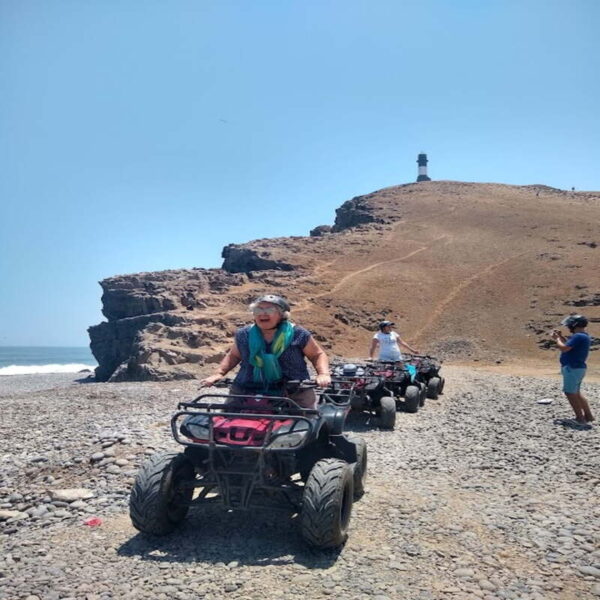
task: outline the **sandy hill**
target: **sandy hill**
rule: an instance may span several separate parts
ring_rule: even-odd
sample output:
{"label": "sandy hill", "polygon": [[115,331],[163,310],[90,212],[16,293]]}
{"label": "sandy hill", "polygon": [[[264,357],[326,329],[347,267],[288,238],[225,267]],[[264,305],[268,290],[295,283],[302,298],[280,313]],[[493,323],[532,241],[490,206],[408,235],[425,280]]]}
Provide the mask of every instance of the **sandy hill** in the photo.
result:
{"label": "sandy hill", "polygon": [[557,357],[549,348],[547,332],[567,313],[581,311],[591,319],[590,333],[597,333],[600,320],[600,192],[568,192],[541,185],[521,186],[439,181],[389,187],[348,201],[338,209],[334,228],[317,227],[311,236],[257,240],[223,249],[224,268],[168,271],[113,277],[103,281],[103,312],[109,321],[90,328],[91,348],[99,362],[98,379],[191,378],[206,370],[206,364],[219,360],[236,326],[249,321],[246,304],[259,293],[272,292],[286,295],[293,305],[293,320],[309,328],[333,355],[364,356],[376,324],[382,317],[396,321],[398,331],[414,346],[457,363],[551,364]]}

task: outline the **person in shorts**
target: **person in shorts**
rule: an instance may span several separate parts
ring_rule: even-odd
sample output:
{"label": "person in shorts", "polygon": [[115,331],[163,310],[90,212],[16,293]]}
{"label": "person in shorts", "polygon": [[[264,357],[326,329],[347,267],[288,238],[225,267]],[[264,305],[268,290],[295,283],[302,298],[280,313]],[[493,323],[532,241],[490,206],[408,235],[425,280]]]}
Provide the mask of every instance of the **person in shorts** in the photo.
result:
{"label": "person in shorts", "polygon": [[386,320],[379,323],[379,331],[373,336],[371,345],[369,351],[369,357],[373,360],[376,350],[378,350],[377,360],[384,361],[402,362],[403,358],[401,353],[400,346],[416,355],[419,352],[410,346],[410,345],[400,338],[399,334],[393,331],[392,328],[395,323]]}
{"label": "person in shorts", "polygon": [[587,400],[581,393],[581,384],[585,375],[587,366],[586,362],[589,352],[591,343],[590,336],[585,330],[588,324],[588,319],[582,315],[576,314],[566,318],[560,323],[569,329],[570,335],[567,339],[559,330],[552,331],[552,337],[561,353],[560,357],[561,371],[563,379],[563,391],[574,411],[577,422],[581,424],[587,424],[595,421]]}

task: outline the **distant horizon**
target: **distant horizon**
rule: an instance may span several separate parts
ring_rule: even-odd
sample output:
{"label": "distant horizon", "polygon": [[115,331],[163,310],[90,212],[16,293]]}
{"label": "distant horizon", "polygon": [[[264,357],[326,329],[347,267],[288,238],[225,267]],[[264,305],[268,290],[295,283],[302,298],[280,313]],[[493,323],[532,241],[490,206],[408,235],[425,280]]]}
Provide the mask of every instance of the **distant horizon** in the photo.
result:
{"label": "distant horizon", "polygon": [[74,345],[59,345],[37,344],[0,344],[0,348],[86,348],[90,344]]}

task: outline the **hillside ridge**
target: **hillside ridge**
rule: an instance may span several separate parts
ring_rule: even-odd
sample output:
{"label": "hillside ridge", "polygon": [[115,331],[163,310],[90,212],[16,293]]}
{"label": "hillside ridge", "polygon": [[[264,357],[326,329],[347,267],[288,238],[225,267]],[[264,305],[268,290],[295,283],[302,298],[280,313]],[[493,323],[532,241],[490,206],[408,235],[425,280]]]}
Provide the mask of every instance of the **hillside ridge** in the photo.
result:
{"label": "hillside ridge", "polygon": [[196,268],[116,276],[101,281],[103,309],[107,321],[89,328],[91,348],[99,363],[96,375],[99,380],[127,380],[195,378],[221,358],[236,327],[251,320],[246,307],[255,296],[268,291],[285,295],[292,304],[292,319],[309,328],[332,355],[364,356],[375,325],[382,317],[394,320],[403,336],[423,350],[457,363],[512,361],[555,361],[547,335],[565,313],[583,310],[590,319],[592,335],[600,323],[600,275],[597,268],[600,238],[600,192],[569,192],[542,185],[513,186],[506,184],[434,181],[392,186],[346,201],[337,210],[333,226],[316,226],[311,235],[260,239],[224,247],[222,269]]}

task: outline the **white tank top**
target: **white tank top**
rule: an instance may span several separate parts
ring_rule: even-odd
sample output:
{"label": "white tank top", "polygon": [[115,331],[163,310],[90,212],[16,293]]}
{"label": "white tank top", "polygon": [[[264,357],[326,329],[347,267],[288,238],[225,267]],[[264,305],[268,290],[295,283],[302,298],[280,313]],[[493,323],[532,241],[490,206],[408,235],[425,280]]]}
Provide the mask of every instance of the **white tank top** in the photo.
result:
{"label": "white tank top", "polygon": [[390,361],[398,361],[402,360],[402,355],[397,341],[400,337],[395,331],[388,334],[381,332],[379,332],[374,335],[374,339],[377,339],[379,343],[379,360]]}

